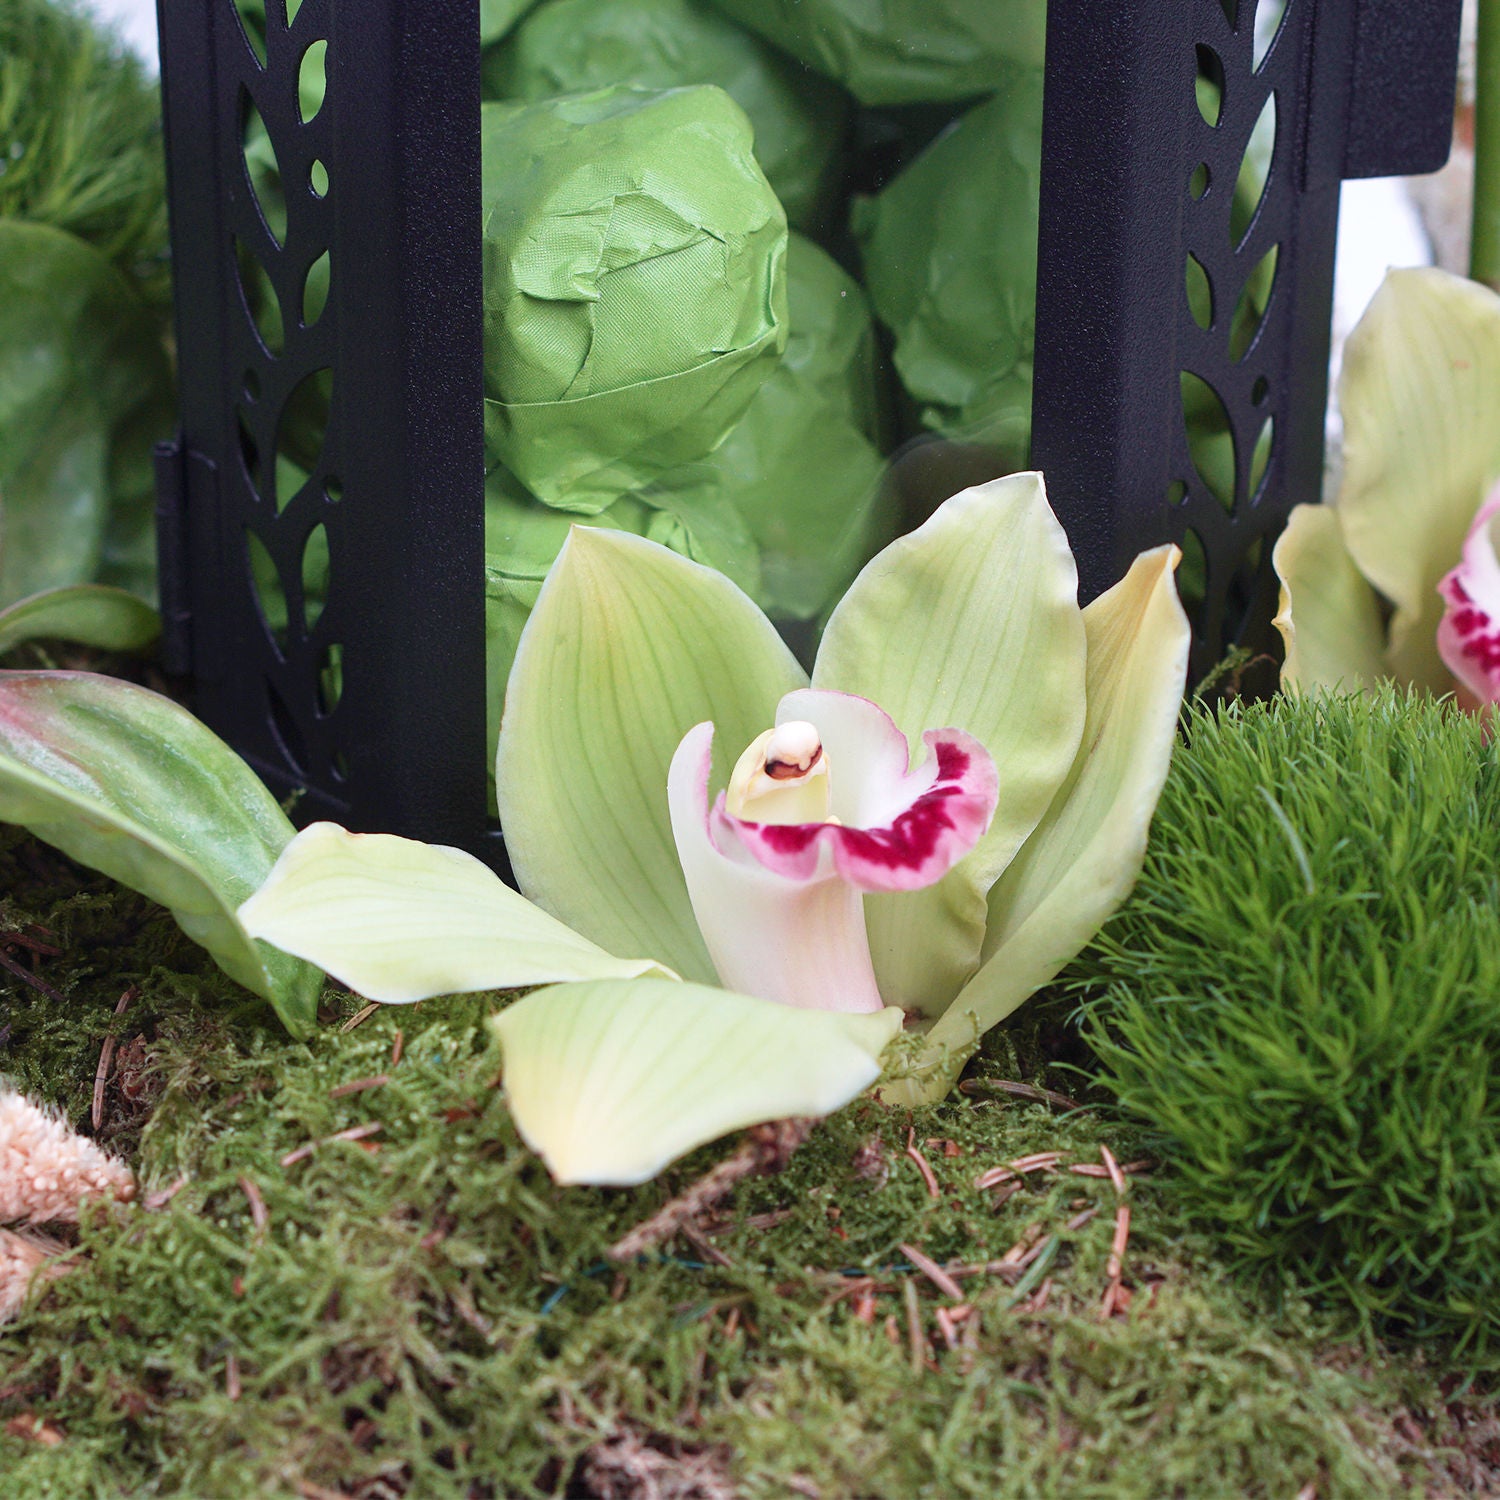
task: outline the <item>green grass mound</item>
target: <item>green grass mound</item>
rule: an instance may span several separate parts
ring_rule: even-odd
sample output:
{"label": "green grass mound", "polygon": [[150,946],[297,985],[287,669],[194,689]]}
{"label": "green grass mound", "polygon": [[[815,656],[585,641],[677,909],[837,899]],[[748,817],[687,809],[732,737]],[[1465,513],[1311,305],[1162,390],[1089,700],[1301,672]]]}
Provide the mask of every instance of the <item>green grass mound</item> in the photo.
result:
{"label": "green grass mound", "polygon": [[1463,1358],[1492,1367],[1500,1360],[1500,760],[1478,721],[1444,706],[1390,692],[1369,699],[1293,700],[1191,716],[1159,810],[1145,869],[1134,896],[1083,966],[1094,989],[1086,1005],[1086,1032],[1124,1109],[1158,1133],[1183,1210],[1211,1222],[1232,1259],[1256,1269],[1288,1268],[1322,1301],[1347,1304],[1369,1328],[1452,1340]]}
{"label": "green grass mound", "polygon": [[[265,1009],[226,983],[158,910],[73,870],[41,845],[0,832],[0,934],[48,929],[36,976],[68,997],[63,1005],[12,974],[0,975],[0,1066],[86,1124],[103,1038],[118,1038],[98,1135],[133,1163],[147,1201],[101,1214],[83,1227],[72,1266],[0,1332],[0,1468],[6,1500],[168,1496],[232,1500],[451,1500],[567,1495],[582,1500],[843,1500],[1232,1497],[1464,1495],[1488,1474],[1476,1409],[1446,1401],[1432,1371],[1336,1340],[1334,1322],[1295,1300],[1276,1310],[1240,1290],[1176,1213],[1171,1180],[1133,1172],[1124,1276],[1129,1312],[1103,1312],[1119,1199],[1098,1164],[1104,1143],[1126,1164],[1143,1154],[1139,1129],[984,1088],[913,1116],[865,1102],[822,1126],[782,1174],[745,1184],[722,1210],[645,1262],[617,1268],[605,1259],[610,1245],[725,1152],[710,1149],[641,1190],[557,1190],[515,1136],[498,1090],[484,1021],[493,997],[381,1011],[344,1032],[356,1003],[331,994],[324,1026],[308,1044],[289,1042]],[[1058,1158],[996,1189],[975,1186],[984,1170],[1041,1151]],[[918,1270],[903,1247],[963,1267],[956,1299]],[[980,1073],[1014,1080],[1013,1039],[1000,1038]]]}
{"label": "green grass mound", "polygon": [[90,243],[161,299],[169,295],[166,266],[167,223],[158,92],[139,62],[113,35],[74,5],[53,0],[0,0],[0,205],[0,218],[14,218],[67,230]]}

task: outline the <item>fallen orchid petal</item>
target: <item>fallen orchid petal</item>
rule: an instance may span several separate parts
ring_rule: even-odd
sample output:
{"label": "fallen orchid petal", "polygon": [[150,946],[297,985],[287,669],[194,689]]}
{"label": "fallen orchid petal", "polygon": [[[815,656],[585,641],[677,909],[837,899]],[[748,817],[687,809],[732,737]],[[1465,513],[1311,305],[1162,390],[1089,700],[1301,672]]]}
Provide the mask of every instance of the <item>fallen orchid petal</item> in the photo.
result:
{"label": "fallen orchid petal", "polygon": [[1459,682],[1483,705],[1500,701],[1500,561],[1495,547],[1500,526],[1500,487],[1495,489],[1479,510],[1464,542],[1461,562],[1440,581],[1439,588],[1446,609],[1437,633],[1438,648],[1445,664]]}
{"label": "fallen orchid petal", "polygon": [[803,1011],[693,984],[645,979],[565,984],[538,991],[497,1014],[492,1023],[503,1047],[505,1100],[523,1138],[542,1157],[557,1182],[626,1185],[647,1181],[680,1155],[731,1131],[775,1119],[826,1115],[846,1104],[879,1078],[881,1053],[902,1027],[902,1012],[893,1008],[860,1017]]}

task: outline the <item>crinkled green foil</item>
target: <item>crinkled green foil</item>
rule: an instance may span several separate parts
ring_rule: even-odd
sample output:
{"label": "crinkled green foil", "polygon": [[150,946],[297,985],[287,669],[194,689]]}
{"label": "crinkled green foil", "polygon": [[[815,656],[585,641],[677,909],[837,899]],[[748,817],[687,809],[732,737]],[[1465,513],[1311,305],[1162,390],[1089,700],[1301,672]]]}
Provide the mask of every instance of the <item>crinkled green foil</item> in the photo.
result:
{"label": "crinkled green foil", "polygon": [[843,84],[862,103],[872,106],[961,99],[993,92],[1001,67],[1009,61],[1038,66],[1042,62],[1045,36],[1045,0],[712,0],[720,10],[777,45],[808,66]]}
{"label": "crinkled green foil", "polygon": [[718,87],[692,87],[662,91],[615,88],[524,104],[489,104],[483,109],[486,435],[493,453],[542,501],[589,515],[675,466],[702,457],[722,441],[778,361],[786,340],[785,214],[753,157],[750,121]]}
{"label": "crinkled green foil", "polygon": [[482,45],[493,44],[508,34],[521,18],[535,6],[537,0],[479,0],[480,20],[480,39]]}
{"label": "crinkled green foil", "polygon": [[654,540],[692,560],[717,569],[752,595],[758,592],[760,576],[756,545],[747,526],[727,497],[714,494],[691,506],[668,494],[648,500],[632,494],[618,499],[595,515],[581,516],[556,510],[537,501],[502,467],[490,473],[486,486],[486,594],[488,759],[491,775],[505,687],[521,634],[546,576],[574,523],[628,532]]}
{"label": "crinkled green foil", "polygon": [[923,408],[923,421],[946,436],[996,447],[1012,467],[1024,467],[1028,443],[1034,341],[1042,86],[1041,69],[1010,68],[1001,93],[966,113],[876,197],[857,203],[853,224],[861,245],[867,287],[877,316],[895,332],[894,361],[906,390]]}
{"label": "crinkled green foil", "polygon": [[657,89],[699,84],[719,85],[744,109],[753,126],[755,154],[794,226],[819,220],[835,192],[848,125],[849,100],[842,91],[730,21],[703,0],[545,0],[501,46],[486,54],[484,73],[486,98],[527,100],[621,84]]}
{"label": "crinkled green foil", "polygon": [[790,336],[783,359],[724,443],[706,458],[669,474],[639,494],[661,504],[672,498],[682,512],[696,515],[727,499],[744,519],[760,552],[761,581],[756,600],[774,617],[810,621],[825,611],[864,563],[895,532],[894,497],[883,482],[884,462],[872,440],[876,427],[874,340],[868,305],[859,285],[812,242],[793,234],[787,251]]}

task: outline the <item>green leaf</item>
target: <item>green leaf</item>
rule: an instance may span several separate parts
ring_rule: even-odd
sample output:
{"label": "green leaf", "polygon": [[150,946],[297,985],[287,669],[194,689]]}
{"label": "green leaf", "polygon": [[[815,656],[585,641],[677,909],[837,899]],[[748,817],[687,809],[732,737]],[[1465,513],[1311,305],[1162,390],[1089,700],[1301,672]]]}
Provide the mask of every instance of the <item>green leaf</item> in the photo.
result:
{"label": "green leaf", "polygon": [[541,990],[502,1011],[492,1022],[503,1049],[506,1100],[522,1137],[543,1159],[557,1182],[628,1185],[648,1180],[683,1153],[734,1130],[775,1119],[826,1115],[846,1104],[879,1078],[881,1053],[903,1026],[899,1009],[856,1015],[803,1010],[694,984],[641,979],[569,984]]}
{"label": "green leaf", "polygon": [[80,584],[47,590],[0,611],[0,656],[25,642],[38,639],[57,639],[113,651],[130,652],[144,650],[160,636],[161,621],[157,611],[137,597],[120,589],[100,585]]}
{"label": "green leaf", "polygon": [[41,225],[0,221],[0,606],[56,586],[92,580],[110,553],[130,550],[140,507],[110,537],[111,468],[135,491],[145,468],[114,462],[115,441],[159,409],[169,375],[154,320],[123,277],[98,251],[67,233]]}
{"label": "green leaf", "polygon": [[1088,639],[1087,720],[1077,758],[1041,822],[991,892],[982,967],[928,1034],[917,1075],[895,1103],[942,1096],[983,1033],[1006,1017],[1053,976],[1083,947],[1131,889],[1144,857],[1150,822],[1169,766],[1185,679],[1191,632],[1172,581],[1178,550],[1168,545],[1140,555],[1124,579],[1083,610]]}
{"label": "green leaf", "polygon": [[986,923],[985,895],[1040,819],[1072,765],[1084,724],[1085,635],[1074,565],[1065,535],[1048,505],[1041,475],[1028,472],[968,489],[946,501],[922,527],[886,548],[864,569],[829,620],[814,669],[813,685],[868,697],[889,713],[914,745],[926,729],[954,727],[966,730],[986,747],[999,769],[1000,803],[990,830],[975,850],[933,888],[866,898],[867,922],[882,995],[894,1005],[939,1014],[977,967]]}
{"label": "green leaf", "polygon": [[239,908],[239,918],[250,935],[313,963],[368,998],[385,1003],[407,1003],[438,995],[493,989],[527,988],[560,981],[671,974],[650,960],[618,960],[527,901],[476,858],[462,851],[382,834],[354,834],[325,821],[302,830],[284,850],[262,888]]}
{"label": "green leaf", "polygon": [[114,679],[73,672],[0,672],[0,820],[18,824],[71,857],[167,906],[185,932],[207,949],[228,975],[269,1001],[293,1035],[304,1035],[313,1025],[322,977],[308,965],[254,943],[235,916],[235,908],[260,886],[293,830],[271,794],[229,748],[191,715],[165,697]]}
{"label": "green leaf", "polygon": [[669,763],[684,734],[698,722],[714,720],[727,758],[723,777],[743,747],[772,722],[781,695],[806,684],[805,675],[756,606],[723,577],[642,538],[576,526],[558,559],[525,628],[509,682],[496,766],[497,799],[512,864],[522,891],[538,905],[610,952],[647,952],[688,979],[713,980],[714,971],[696,927],[670,828],[666,788]]}
{"label": "green leaf", "polygon": [[1351,691],[1373,687],[1386,673],[1384,632],[1375,591],[1359,571],[1343,540],[1338,512],[1331,506],[1296,505],[1273,551],[1273,564],[1281,582],[1280,611],[1274,621],[1286,645],[1281,681],[1284,687],[1304,690],[1323,688]]}
{"label": "green leaf", "polygon": [[1443,614],[1437,583],[1459,560],[1463,539],[1500,467],[1500,297],[1478,284],[1432,268],[1392,270],[1346,344],[1340,391],[1344,430],[1344,476],[1337,507],[1345,544],[1365,578],[1397,607],[1390,625],[1389,669],[1397,679],[1443,692],[1453,684],[1436,648],[1436,628]]}

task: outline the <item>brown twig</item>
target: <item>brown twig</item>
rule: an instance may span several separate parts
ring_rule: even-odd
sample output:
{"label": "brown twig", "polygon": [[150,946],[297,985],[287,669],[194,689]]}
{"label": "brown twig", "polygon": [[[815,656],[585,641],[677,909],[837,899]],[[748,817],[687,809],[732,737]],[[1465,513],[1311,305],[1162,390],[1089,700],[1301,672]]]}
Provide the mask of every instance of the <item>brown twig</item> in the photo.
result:
{"label": "brown twig", "polygon": [[[30,952],[41,956],[54,957],[61,956],[63,949],[42,941],[25,932],[17,930],[7,930],[0,934],[0,946],[18,946]],[[33,931],[46,931],[46,929],[34,928]]]}
{"label": "brown twig", "polygon": [[930,1197],[935,1200],[940,1198],[941,1191],[934,1172],[919,1148],[915,1145],[914,1130],[909,1130],[904,1154],[914,1162],[923,1178]]}
{"label": "brown twig", "polygon": [[[93,1130],[97,1133],[102,1125],[106,1087],[118,1040],[116,1034],[112,1033],[105,1038],[96,1070],[91,1105],[91,1122]],[[121,1016],[131,1001],[139,996],[139,988],[131,985],[120,996],[114,1011],[116,1017]]]}
{"label": "brown twig", "polygon": [[1060,1092],[1016,1081],[985,1078],[965,1080],[959,1084],[960,1092],[971,1095],[981,1092],[1000,1092],[1031,1101],[1047,1103],[1064,1110],[1076,1110],[1084,1108],[1083,1104]]}
{"label": "brown twig", "polygon": [[752,1128],[735,1152],[645,1221],[635,1227],[606,1252],[610,1260],[628,1262],[675,1237],[684,1224],[717,1204],[742,1180],[781,1171],[797,1148],[806,1140],[816,1122],[809,1119],[792,1119],[773,1122]]}
{"label": "brown twig", "polygon": [[1053,1172],[1062,1159],[1063,1152],[1051,1151],[1031,1154],[986,1170],[975,1181],[975,1189],[984,1190],[1001,1185],[1011,1180],[1033,1172]]}
{"label": "brown twig", "polygon": [[264,1199],[257,1184],[247,1176],[241,1176],[237,1179],[239,1187],[248,1201],[252,1220],[255,1230],[255,1240],[259,1243],[264,1237],[268,1226],[269,1218]]}
{"label": "brown twig", "polygon": [[13,958],[0,947],[0,966],[54,1002],[64,1005],[68,1003],[67,998],[61,992]]}
{"label": "brown twig", "polygon": [[377,1011],[380,1007],[377,1003],[371,1002],[365,1006],[342,1024],[339,1029],[341,1034],[346,1033],[356,1028]]}
{"label": "brown twig", "polygon": [[1102,1161],[1117,1195],[1123,1197],[1128,1190],[1128,1185],[1119,1165],[1107,1145],[1101,1143],[1100,1152]]}
{"label": "brown twig", "polygon": [[1121,1203],[1117,1209],[1115,1229],[1107,1266],[1107,1276],[1113,1282],[1119,1281],[1123,1273],[1123,1261],[1129,1238],[1131,1211],[1128,1203]]}
{"label": "brown twig", "polygon": [[900,1243],[897,1248],[911,1261],[912,1265],[946,1296],[957,1302],[963,1302],[963,1293],[951,1274],[916,1247],[908,1243]]}
{"label": "brown twig", "polygon": [[190,1181],[188,1176],[182,1175],[166,1188],[148,1194],[143,1201],[144,1208],[149,1211],[157,1211],[166,1206]]}
{"label": "brown twig", "polygon": [[340,1141],[359,1142],[383,1129],[383,1122],[367,1122],[367,1123],[340,1131],[322,1139],[310,1141],[283,1156],[280,1160],[280,1165],[284,1168],[295,1164],[309,1157],[322,1145]]}
{"label": "brown twig", "polygon": [[394,1037],[392,1047],[390,1067],[394,1069],[400,1062],[403,1054],[404,1044],[404,1032],[397,1027],[394,1031]]}
{"label": "brown twig", "polygon": [[390,1080],[390,1074],[382,1074],[346,1082],[336,1086],[329,1091],[329,1098],[340,1098],[360,1092],[385,1086]]}
{"label": "brown twig", "polygon": [[[1071,1164],[1067,1169],[1069,1173],[1097,1179],[1109,1178],[1111,1174],[1106,1166],[1096,1163]],[[1116,1166],[1117,1170],[1126,1177],[1151,1171],[1156,1164],[1153,1160],[1143,1159],[1138,1161]]]}

